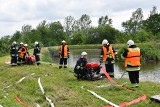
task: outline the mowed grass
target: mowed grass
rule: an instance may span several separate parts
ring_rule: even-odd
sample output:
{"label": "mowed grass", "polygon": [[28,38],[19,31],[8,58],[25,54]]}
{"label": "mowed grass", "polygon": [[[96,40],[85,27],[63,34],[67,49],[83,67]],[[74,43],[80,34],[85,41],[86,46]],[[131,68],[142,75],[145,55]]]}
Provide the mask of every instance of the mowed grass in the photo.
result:
{"label": "mowed grass", "polygon": [[[116,104],[119,104],[123,102],[130,101],[139,97],[145,94],[147,95],[147,99],[145,101],[141,101],[138,103],[128,106],[131,107],[159,107],[159,104],[155,102],[150,101],[150,96],[155,95],[160,93],[160,84],[158,83],[146,82],[140,82],[140,87],[136,88],[134,92],[129,92],[126,90],[119,87],[114,84],[109,82],[106,78],[104,80],[92,81],[88,81],[78,80],[74,77],[73,73],[69,72],[72,68],[62,69],[58,69],[58,65],[54,64],[46,63],[44,63],[40,66],[33,65],[29,65],[17,66],[13,67],[4,63],[10,59],[10,57],[9,56],[5,56],[0,58],[0,94],[0,105],[4,106],[5,107],[22,107],[22,103],[21,105],[15,98],[16,96],[29,107],[36,107],[36,104],[38,104],[42,107],[50,107],[49,103],[46,101],[45,96],[47,96],[54,103],[55,107],[102,107],[108,105],[110,105],[102,101],[94,96],[90,93],[85,90],[81,89],[81,86],[85,86],[86,88],[95,92],[99,95],[112,102]],[[116,81],[120,84],[127,82],[126,87],[130,88],[130,82],[126,79],[113,79]],[[38,84],[38,78],[40,78],[42,86],[43,86],[45,92],[44,96],[42,93]],[[15,83],[24,77],[26,77],[22,82],[18,83]],[[104,85],[106,86],[102,88],[98,88],[95,86],[100,86],[100,85]],[[34,75],[30,76],[32,73],[36,73]],[[4,88],[8,86],[11,86],[8,88]],[[47,49],[44,50],[47,52]]]}

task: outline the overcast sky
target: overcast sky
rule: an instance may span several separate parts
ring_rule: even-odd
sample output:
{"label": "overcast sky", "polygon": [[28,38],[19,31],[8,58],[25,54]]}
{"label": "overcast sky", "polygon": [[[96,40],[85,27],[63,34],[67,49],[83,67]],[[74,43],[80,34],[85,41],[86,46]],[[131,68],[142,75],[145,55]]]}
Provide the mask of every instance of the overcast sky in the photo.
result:
{"label": "overcast sky", "polygon": [[11,35],[17,31],[15,30],[21,31],[21,27],[25,24],[26,25],[27,24],[31,25],[34,29],[41,21],[45,20],[48,22],[61,21],[63,25],[64,18],[68,16],[73,16],[76,20],[80,18],[83,14],[85,14],[89,15],[92,21],[92,26],[97,26],[97,22],[99,17],[104,16],[106,15],[113,20],[113,26],[117,29],[122,30],[121,23],[124,21],[129,20],[132,14],[132,12],[136,11],[138,8],[142,8],[144,17],[144,19],[146,19],[151,11],[153,6],[157,7],[159,14],[160,12],[160,0],[0,0],[0,36]]}

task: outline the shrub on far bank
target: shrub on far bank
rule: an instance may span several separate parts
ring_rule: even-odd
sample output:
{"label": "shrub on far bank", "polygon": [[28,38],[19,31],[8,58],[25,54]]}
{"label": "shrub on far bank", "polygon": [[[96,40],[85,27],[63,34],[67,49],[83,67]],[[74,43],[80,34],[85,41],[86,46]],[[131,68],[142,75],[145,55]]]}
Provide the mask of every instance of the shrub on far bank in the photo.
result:
{"label": "shrub on far bank", "polygon": [[[155,43],[141,43],[136,45],[141,49],[141,57],[142,61],[146,61],[153,60],[157,61],[160,60],[160,51]],[[122,61],[121,56],[121,54],[125,51],[123,50],[127,49],[127,46],[124,46],[120,48],[118,52],[118,55],[117,56],[120,61]]]}

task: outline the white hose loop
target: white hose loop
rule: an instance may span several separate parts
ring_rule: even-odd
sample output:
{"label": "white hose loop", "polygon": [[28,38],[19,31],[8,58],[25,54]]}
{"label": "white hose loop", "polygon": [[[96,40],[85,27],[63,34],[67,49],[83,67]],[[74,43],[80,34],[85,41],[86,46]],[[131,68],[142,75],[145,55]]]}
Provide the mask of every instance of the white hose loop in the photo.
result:
{"label": "white hose loop", "polygon": [[40,79],[39,77],[38,79],[38,83],[41,90],[44,95],[44,90],[41,84]]}
{"label": "white hose loop", "polygon": [[94,92],[90,90],[84,88],[84,86],[81,87],[81,88],[88,91],[89,92],[93,95],[107,103],[115,107],[119,107],[119,106],[111,102],[100,96]]}
{"label": "white hose loop", "polygon": [[51,106],[51,107],[55,107],[51,100],[50,100],[47,96],[46,99],[49,103]]}

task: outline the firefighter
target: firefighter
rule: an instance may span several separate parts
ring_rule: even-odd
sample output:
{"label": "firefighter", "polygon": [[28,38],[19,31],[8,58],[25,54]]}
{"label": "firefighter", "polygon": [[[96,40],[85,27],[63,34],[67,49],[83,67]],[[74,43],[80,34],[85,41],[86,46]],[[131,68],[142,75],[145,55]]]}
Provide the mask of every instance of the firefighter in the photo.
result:
{"label": "firefighter", "polygon": [[24,44],[25,50],[26,48],[25,59],[27,56],[31,56],[29,54],[28,48],[28,44]]}
{"label": "firefighter", "polygon": [[17,64],[20,65],[25,63],[24,57],[25,57],[26,50],[24,46],[23,42],[21,42],[18,50],[18,60]]}
{"label": "firefighter", "polygon": [[86,67],[87,61],[87,53],[86,52],[82,52],[81,55],[82,56],[78,59],[76,64],[74,68],[74,71],[76,75],[74,75],[78,78],[76,79],[82,79],[87,73]]}
{"label": "firefighter", "polygon": [[66,41],[63,40],[61,43],[59,55],[60,58],[59,69],[61,69],[64,63],[64,68],[67,68],[67,60],[69,57],[69,53],[70,55],[68,44],[67,46]]}
{"label": "firefighter", "polygon": [[135,45],[133,40],[129,40],[127,43],[128,47],[121,56],[124,60],[125,58],[125,64],[126,70],[128,73],[131,84],[131,86],[132,88],[140,86],[138,85],[139,83],[139,78],[140,64],[141,66],[140,61],[141,54],[140,52],[140,48]]}
{"label": "firefighter", "polygon": [[35,44],[34,49],[33,55],[35,56],[37,65],[40,65],[41,63],[40,56],[41,48],[39,42],[35,41],[34,46]]}
{"label": "firefighter", "polygon": [[14,41],[11,46],[10,49],[11,63],[12,66],[17,65],[17,61],[18,53],[18,47],[16,42]]}
{"label": "firefighter", "polygon": [[28,49],[28,44],[24,44],[24,46],[25,50],[26,50],[24,54],[23,61],[26,62],[26,59],[29,55],[30,57]]}
{"label": "firefighter", "polygon": [[113,48],[105,38],[102,42],[103,48],[102,46],[100,58],[100,63],[104,62],[105,64],[106,71],[107,71],[110,76],[110,77],[114,78],[114,70],[115,56],[115,50]]}

